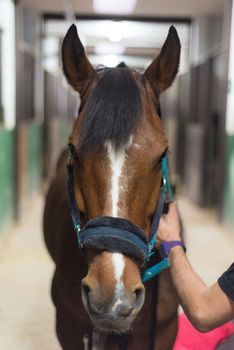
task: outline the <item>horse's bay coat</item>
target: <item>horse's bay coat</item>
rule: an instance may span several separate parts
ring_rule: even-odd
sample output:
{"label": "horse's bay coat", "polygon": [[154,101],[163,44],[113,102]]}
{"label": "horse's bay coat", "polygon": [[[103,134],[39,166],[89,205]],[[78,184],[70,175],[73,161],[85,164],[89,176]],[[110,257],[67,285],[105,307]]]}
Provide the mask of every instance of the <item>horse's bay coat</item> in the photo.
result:
{"label": "horse's bay coat", "polygon": [[[175,28],[171,27],[166,41],[159,55],[147,69],[143,75],[128,68],[123,64],[115,68],[95,71],[86,56],[74,25],[69,29],[62,46],[63,69],[69,83],[81,95],[81,104],[79,116],[76,120],[69,142],[74,148],[76,155],[74,162],[74,190],[83,223],[95,218],[105,216],[121,217],[129,220],[149,235],[151,219],[158,201],[161,179],[161,160],[168,147],[168,142],[162,124],[156,112],[160,93],[170,86],[174,79],[178,69],[180,52],[180,44]],[[177,313],[178,299],[171,282],[169,271],[162,272],[159,277],[150,281],[144,286],[141,280],[141,270],[138,262],[130,256],[115,252],[86,249],[87,263],[79,252],[69,210],[66,186],[66,168],[67,156],[64,152],[60,158],[56,172],[47,195],[44,216],[44,229],[46,245],[56,265],[52,286],[52,296],[56,309],[56,330],[62,348],[66,350],[91,349],[167,350],[172,349],[177,330]]]}

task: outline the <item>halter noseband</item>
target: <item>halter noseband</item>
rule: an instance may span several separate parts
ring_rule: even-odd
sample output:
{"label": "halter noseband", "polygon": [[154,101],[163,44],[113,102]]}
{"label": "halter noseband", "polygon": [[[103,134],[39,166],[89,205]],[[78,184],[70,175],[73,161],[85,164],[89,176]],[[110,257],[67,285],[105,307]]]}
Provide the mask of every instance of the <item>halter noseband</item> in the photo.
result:
{"label": "halter noseband", "polygon": [[152,218],[150,232],[150,239],[147,240],[145,232],[128,220],[122,218],[110,217],[108,216],[96,218],[87,222],[85,226],[81,228],[80,210],[76,202],[74,187],[73,162],[74,156],[74,150],[70,146],[70,153],[67,168],[67,182],[68,198],[74,227],[78,240],[78,245],[82,253],[84,248],[94,248],[100,250],[106,250],[112,252],[117,252],[129,255],[140,261],[141,265],[144,270],[142,274],[142,281],[146,282],[154,277],[170,265],[167,257],[149,268],[145,268],[146,265],[157,252],[155,248],[156,239],[159,221],[163,211],[164,204],[173,200],[173,195],[169,179],[167,160],[167,155],[162,158],[162,185],[160,189],[160,194],[158,204],[155,212]]}

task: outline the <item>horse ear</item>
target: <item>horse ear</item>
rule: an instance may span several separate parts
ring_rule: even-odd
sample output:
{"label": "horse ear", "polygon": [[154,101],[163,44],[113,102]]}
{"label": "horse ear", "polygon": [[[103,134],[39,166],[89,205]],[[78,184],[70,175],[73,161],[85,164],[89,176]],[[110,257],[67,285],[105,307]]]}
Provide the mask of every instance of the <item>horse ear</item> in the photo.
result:
{"label": "horse ear", "polygon": [[169,87],[172,83],[178,71],[180,58],[180,51],[181,47],[179,38],[176,30],[174,26],[171,26],[166,40],[163,46],[159,55],[154,60],[146,70],[144,75],[153,87],[157,94],[161,93]]}
{"label": "horse ear", "polygon": [[72,24],[69,29],[63,41],[62,46],[62,58],[63,70],[69,84],[77,91],[82,94],[82,93],[89,82],[95,77],[96,73],[85,54],[84,48],[80,40],[78,35],[76,25]]}

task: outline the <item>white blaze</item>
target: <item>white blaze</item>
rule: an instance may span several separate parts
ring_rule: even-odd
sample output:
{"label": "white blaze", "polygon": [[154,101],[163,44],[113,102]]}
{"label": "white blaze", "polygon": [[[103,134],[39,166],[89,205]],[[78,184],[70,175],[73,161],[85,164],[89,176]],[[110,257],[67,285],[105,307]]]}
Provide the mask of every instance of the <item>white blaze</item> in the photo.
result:
{"label": "white blaze", "polygon": [[122,277],[125,266],[124,258],[122,254],[118,253],[113,253],[112,256],[112,261],[114,268],[114,273],[116,281],[115,292],[115,302],[112,308],[112,309],[114,312],[117,307],[117,306],[121,304],[122,302],[121,298],[122,292],[124,289],[124,285],[122,279]]}
{"label": "white blaze", "polygon": [[[131,146],[132,142],[132,135],[126,145],[126,146],[116,152],[114,148],[110,141],[106,142],[107,151],[110,162],[111,168],[111,193],[112,211],[111,215],[114,217],[119,217],[119,207],[118,207],[120,191],[122,189],[120,185],[122,172],[127,157],[126,153],[126,149]],[[115,294],[115,301],[112,309],[114,312],[118,305],[122,304],[121,295],[124,288],[122,276],[125,266],[124,258],[122,254],[118,253],[112,253],[112,261],[114,268],[114,273],[116,281]]]}
{"label": "white blaze", "polygon": [[112,216],[115,217],[119,216],[118,209],[119,196],[121,188],[120,183],[123,168],[124,168],[125,161],[127,157],[126,150],[127,149],[132,145],[133,139],[132,135],[131,135],[125,147],[122,147],[120,150],[116,151],[113,146],[111,142],[109,141],[106,142],[106,146],[109,160],[110,160],[111,170],[111,189],[112,211]]}
{"label": "white blaze", "polygon": [[123,255],[119,253],[113,253],[112,256],[112,261],[115,267],[115,277],[117,282],[120,283],[121,283],[121,280],[125,265]]}
{"label": "white blaze", "polygon": [[123,166],[124,166],[125,158],[126,157],[125,150],[123,150],[116,152],[115,151],[111,143],[107,141],[107,148],[108,156],[110,160],[112,173],[111,182],[111,188],[112,208],[112,216],[116,217],[117,215],[118,217],[118,204],[120,188],[119,184]]}

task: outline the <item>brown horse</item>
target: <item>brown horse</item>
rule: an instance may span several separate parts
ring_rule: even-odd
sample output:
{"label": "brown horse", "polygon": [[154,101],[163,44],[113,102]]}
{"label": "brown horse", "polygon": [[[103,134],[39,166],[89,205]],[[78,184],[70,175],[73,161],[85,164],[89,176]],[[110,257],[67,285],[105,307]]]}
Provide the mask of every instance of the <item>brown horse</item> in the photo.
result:
{"label": "brown horse", "polygon": [[[87,58],[77,33],[76,27],[72,24],[62,44],[62,57],[64,73],[70,85],[80,93],[81,101],[79,116],[76,120],[69,141],[73,151],[74,189],[76,204],[81,214],[81,220],[83,225],[95,218],[109,217],[126,219],[144,231],[145,238],[149,238],[151,220],[157,206],[162,178],[161,161],[168,147],[168,143],[162,123],[157,113],[160,94],[172,84],[178,70],[180,53],[180,42],[175,28],[171,27],[167,38],[159,55],[146,70],[144,74],[131,70],[123,64],[111,69],[94,70]],[[177,331],[177,316],[178,298],[173,288],[168,270],[163,271],[160,276],[143,285],[141,277],[142,268],[138,260],[130,254],[123,254],[116,250],[88,248],[85,251],[86,260],[82,257],[73,228],[68,201],[66,185],[66,166],[67,158],[63,153],[46,199],[44,218],[44,228],[46,245],[56,265],[52,286],[52,297],[56,308],[57,334],[63,350],[114,349],[144,350],[149,349],[167,350],[172,349]]]}

